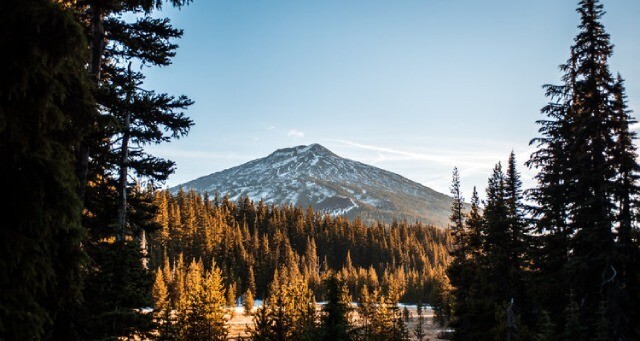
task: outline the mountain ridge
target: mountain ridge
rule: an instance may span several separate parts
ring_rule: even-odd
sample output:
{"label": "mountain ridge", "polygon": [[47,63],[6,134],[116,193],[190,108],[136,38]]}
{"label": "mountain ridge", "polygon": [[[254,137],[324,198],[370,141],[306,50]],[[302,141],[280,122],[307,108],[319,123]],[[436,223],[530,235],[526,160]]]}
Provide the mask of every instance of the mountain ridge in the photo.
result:
{"label": "mountain ridge", "polygon": [[229,195],[230,199],[236,201],[240,198],[246,196],[255,201],[262,199],[268,204],[293,204],[297,206],[311,206],[316,210],[333,215],[342,215],[352,219],[358,216],[366,222],[381,221],[389,223],[395,220],[419,221],[443,227],[447,224],[452,198],[400,175],[377,167],[341,157],[318,143],[279,149],[265,157],[253,160],[240,165],[206,175],[169,189],[174,192],[181,188],[202,193]]}

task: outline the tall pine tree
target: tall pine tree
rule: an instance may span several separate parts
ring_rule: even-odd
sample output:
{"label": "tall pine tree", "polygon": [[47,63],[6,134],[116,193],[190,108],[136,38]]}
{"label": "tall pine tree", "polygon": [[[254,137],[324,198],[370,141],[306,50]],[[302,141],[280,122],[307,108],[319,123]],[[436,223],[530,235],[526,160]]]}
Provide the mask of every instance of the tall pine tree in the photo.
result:
{"label": "tall pine tree", "polygon": [[[531,197],[536,204],[533,210],[537,229],[540,234],[540,249],[548,252],[539,252],[535,259],[538,278],[537,283],[547,286],[554,297],[549,300],[540,294],[542,309],[549,311],[553,320],[560,322],[558,326],[565,329],[578,324],[586,327],[585,336],[603,334],[616,339],[632,339],[638,337],[636,309],[622,303],[637,298],[637,286],[633,283],[622,284],[629,279],[623,269],[634,268],[633,254],[638,245],[626,236],[634,230],[635,221],[633,209],[637,194],[636,182],[638,169],[634,148],[628,126],[632,121],[624,103],[624,88],[621,81],[613,78],[607,63],[613,52],[610,38],[600,21],[604,12],[598,0],[581,0],[577,10],[580,16],[579,32],[571,49],[571,56],[562,68],[564,75],[560,86],[546,86],[551,103],[542,110],[548,119],[541,122],[541,137],[533,141],[539,148],[528,163],[539,170],[537,188],[531,192]],[[578,305],[568,310],[570,291]],[[571,319],[562,317],[567,310],[572,312]]]}
{"label": "tall pine tree", "polygon": [[[185,0],[164,1],[160,0],[141,1],[133,0],[103,1],[87,0],[83,1],[61,1],[75,12],[77,21],[84,25],[88,43],[86,47],[90,54],[86,64],[92,80],[98,106],[87,134],[76,151],[76,175],[80,182],[78,193],[84,204],[83,224],[90,231],[85,247],[93,261],[87,279],[86,292],[92,292],[104,286],[112,300],[129,306],[114,306],[100,296],[90,295],[78,320],[85,337],[92,337],[96,335],[118,337],[127,336],[130,330],[143,328],[134,324],[145,317],[129,318],[131,312],[139,311],[140,303],[149,300],[152,282],[146,268],[145,233],[161,227],[154,219],[155,209],[150,193],[139,189],[139,184],[128,181],[132,176],[150,183],[163,182],[174,169],[174,163],[151,155],[145,150],[148,145],[161,143],[186,135],[192,123],[182,112],[193,103],[187,97],[154,92],[145,88],[143,69],[149,66],[168,66],[178,46],[172,41],[181,37],[182,31],[173,27],[167,18],[159,18],[153,12],[162,8],[165,3],[180,7],[191,1]],[[132,276],[124,281],[136,284],[116,288],[114,275],[109,270]],[[136,259],[143,265],[138,273],[116,267],[128,265],[129,259]],[[106,316],[117,317],[120,322],[111,324],[94,323]]]}
{"label": "tall pine tree", "polygon": [[526,298],[524,257],[528,248],[520,176],[516,168],[515,154],[512,152],[509,158],[507,172],[503,172],[501,164],[496,165],[488,182],[486,205],[482,216],[480,212],[479,201],[475,188],[471,202],[471,208],[464,225],[460,211],[459,178],[454,170],[452,189],[454,197],[452,208],[452,232],[456,244],[452,252],[453,260],[447,271],[453,287],[454,300],[452,325],[455,329],[454,340],[516,339],[525,333],[526,326],[519,326],[520,315],[529,308]]}
{"label": "tall pine tree", "polygon": [[74,176],[74,153],[90,124],[95,108],[88,75],[84,70],[86,59],[86,43],[81,26],[76,23],[72,15],[57,2],[42,0],[9,0],[0,2],[0,41],[3,51],[0,55],[0,174],[0,183],[7,198],[2,210],[3,221],[0,235],[0,339],[15,340],[31,340],[47,338],[68,339],[74,338],[69,320],[81,299],[82,270],[86,264],[86,255],[81,244],[86,231],[80,226],[81,203],[76,193],[77,182]]}

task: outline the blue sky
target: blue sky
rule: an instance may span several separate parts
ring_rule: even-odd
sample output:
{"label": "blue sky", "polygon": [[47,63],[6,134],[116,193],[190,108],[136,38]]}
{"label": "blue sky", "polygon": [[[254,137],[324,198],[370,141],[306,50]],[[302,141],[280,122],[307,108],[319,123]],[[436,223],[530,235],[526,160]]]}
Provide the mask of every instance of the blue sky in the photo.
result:
{"label": "blue sky", "polygon": [[[320,143],[339,155],[392,171],[442,192],[448,193],[452,167],[459,166],[466,198],[475,184],[483,192],[491,169],[496,162],[505,160],[512,149],[522,164],[533,149],[527,143],[536,135],[540,109],[546,102],[540,85],[559,82],[558,65],[565,61],[577,30],[576,0],[538,0],[534,1],[492,0],[353,1],[337,0],[309,1],[304,0],[286,1],[197,0],[180,10],[165,8],[163,13],[185,32],[173,64],[166,68],[148,69],[146,87],[175,94],[186,94],[196,102],[188,114],[196,123],[187,138],[151,148],[153,153],[176,161],[178,168],[166,184],[172,186],[267,155],[277,149],[303,144]],[[603,20],[615,46],[610,68],[626,79],[630,105],[637,115],[640,108],[640,0],[604,0],[606,14]],[[534,173],[521,165],[525,186]]]}

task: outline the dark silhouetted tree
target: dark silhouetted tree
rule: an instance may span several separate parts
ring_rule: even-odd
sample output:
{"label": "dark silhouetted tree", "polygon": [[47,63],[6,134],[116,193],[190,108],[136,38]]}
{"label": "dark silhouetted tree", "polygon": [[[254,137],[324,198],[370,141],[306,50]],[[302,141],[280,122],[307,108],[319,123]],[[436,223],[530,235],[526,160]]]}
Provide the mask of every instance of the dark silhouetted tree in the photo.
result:
{"label": "dark silhouetted tree", "polygon": [[[537,188],[531,192],[531,197],[536,204],[533,211],[542,252],[537,252],[534,257],[537,273],[536,284],[541,284],[539,295],[542,306],[569,336],[578,324],[586,329],[583,335],[596,335],[604,328],[613,339],[631,339],[639,337],[636,309],[624,304],[637,298],[637,287],[623,284],[629,278],[622,274],[634,263],[629,256],[637,250],[637,243],[631,243],[626,233],[633,231],[632,209],[637,191],[636,183],[638,168],[629,127],[632,121],[624,103],[624,88],[620,79],[614,79],[609,70],[608,61],[612,54],[610,39],[601,22],[604,11],[598,0],[581,0],[577,10],[580,16],[579,32],[575,39],[568,62],[561,67],[564,73],[561,86],[545,86],[551,101],[542,111],[549,119],[539,122],[541,137],[532,141],[540,147],[528,163],[539,170]],[[569,292],[580,305],[570,307]],[[598,311],[604,311],[604,318],[598,316]],[[552,296],[544,298],[550,291]]]}
{"label": "dark silhouetted tree", "polygon": [[59,2],[31,0],[10,0],[0,3],[0,43],[3,51],[0,55],[0,181],[7,199],[2,211],[3,221],[0,235],[0,339],[15,340],[32,340],[48,338],[70,339],[75,337],[69,321],[81,300],[82,270],[87,264],[87,258],[81,243],[86,234],[80,223],[82,205],[76,192],[78,184],[74,175],[74,154],[90,125],[95,107],[88,75],[84,70],[87,54],[82,28]]}
{"label": "dark silhouetted tree", "polygon": [[346,286],[337,279],[335,275],[328,278],[325,283],[326,289],[326,298],[327,302],[322,309],[323,313],[320,327],[323,340],[351,340],[351,333],[352,327],[350,323],[350,315],[351,311],[349,295]]}

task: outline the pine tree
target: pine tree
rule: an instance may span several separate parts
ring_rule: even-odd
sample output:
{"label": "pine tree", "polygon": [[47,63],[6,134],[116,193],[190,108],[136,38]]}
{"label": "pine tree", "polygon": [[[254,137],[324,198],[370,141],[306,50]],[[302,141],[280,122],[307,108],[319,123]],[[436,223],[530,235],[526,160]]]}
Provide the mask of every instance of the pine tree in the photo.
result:
{"label": "pine tree", "polygon": [[484,236],[483,233],[485,221],[481,213],[480,200],[475,186],[474,186],[470,203],[470,210],[465,222],[468,230],[467,237],[470,259],[473,261],[478,262],[482,255],[482,248]]}
{"label": "pine tree", "polygon": [[225,314],[227,313],[222,283],[221,272],[214,263],[209,271],[205,272],[201,261],[197,262],[193,260],[189,267],[186,279],[186,289],[187,299],[186,306],[184,310],[184,321],[182,335],[185,339],[192,340],[226,340],[227,330]]}
{"label": "pine tree", "polygon": [[487,202],[484,213],[484,231],[485,235],[484,246],[485,253],[483,261],[486,266],[487,271],[482,274],[483,278],[482,282],[486,287],[486,304],[493,307],[492,311],[494,316],[503,316],[505,319],[494,320],[490,325],[495,332],[497,338],[515,338],[515,332],[514,327],[522,309],[528,309],[525,300],[523,257],[528,246],[522,210],[522,202],[521,181],[515,165],[515,157],[512,151],[510,156],[506,174],[502,172],[501,163],[497,164],[489,181],[487,189]]}
{"label": "pine tree", "polygon": [[[141,221],[144,212],[152,211],[151,199],[135,189],[137,185],[127,182],[127,177],[132,175],[151,182],[163,181],[173,172],[174,163],[146,153],[146,146],[185,136],[193,122],[181,112],[193,103],[187,97],[157,93],[144,87],[144,73],[127,68],[132,62],[143,67],[169,65],[177,47],[172,41],[182,36],[182,31],[174,28],[166,18],[158,18],[150,12],[160,9],[165,2],[175,6],[187,5],[188,0],[152,1],[121,0],[117,1],[58,1],[74,12],[77,22],[84,26],[89,54],[83,63],[91,77],[95,97],[97,101],[82,140],[75,150],[75,172],[79,185],[76,191],[84,205],[83,225],[90,231],[86,249],[93,262],[87,282],[87,288],[98,287],[102,281],[107,281],[114,275],[105,272],[108,267],[96,262],[98,258],[111,263],[103,255],[109,254],[116,258],[124,256],[109,251],[110,246],[103,241],[113,238],[121,245],[133,237],[143,252],[129,253],[126,257],[136,255],[143,266],[140,274],[132,274],[128,281],[143,277],[147,260],[146,233],[162,226]],[[98,310],[109,305],[91,305],[88,301],[78,319],[78,330],[90,333],[81,337],[90,337],[94,334],[104,335],[113,329],[106,325],[85,325],[113,312]],[[130,301],[126,297],[137,294],[150,296],[152,281],[147,281],[146,287],[140,282],[110,293],[118,301]],[[132,324],[121,328],[117,333],[143,328]],[[145,319],[140,312],[138,317],[122,320],[134,323]],[[107,330],[97,331],[104,326]],[[123,336],[115,333],[113,337]]]}
{"label": "pine tree", "polygon": [[426,335],[424,330],[425,326],[425,320],[422,309],[423,309],[422,304],[421,302],[418,302],[416,310],[417,317],[418,321],[414,328],[413,333],[416,338],[418,341],[422,341]]}
{"label": "pine tree", "polygon": [[381,337],[387,340],[404,340],[407,333],[406,326],[403,321],[398,304],[399,294],[395,294],[393,291],[389,291],[386,295],[380,295],[379,299],[377,317],[377,323],[373,325],[378,327],[378,337]]}
{"label": "pine tree", "polygon": [[158,268],[155,279],[153,288],[154,310],[159,311],[170,309],[169,305],[169,301],[168,290],[164,277],[162,269]]}
{"label": "pine tree", "polygon": [[[509,247],[510,241],[505,175],[502,170],[502,166],[499,162],[494,168],[488,183],[486,194],[487,198],[483,216],[479,212],[479,202],[475,190],[472,199],[472,204],[468,220],[470,253],[473,257],[466,268],[464,287],[457,286],[456,293],[465,290],[465,301],[458,303],[456,315],[453,325],[455,329],[454,340],[487,340],[492,338],[492,332],[496,326],[496,307],[504,304],[509,295],[510,275]],[[495,335],[496,338],[502,338],[502,335]]]}
{"label": "pine tree", "polygon": [[26,340],[48,338],[70,339],[75,338],[70,320],[80,301],[82,270],[87,264],[86,254],[81,244],[86,232],[80,225],[81,203],[76,193],[77,185],[74,174],[74,151],[90,126],[95,102],[92,97],[88,74],[84,70],[86,58],[86,43],[81,28],[59,2],[31,0],[11,0],[0,3],[0,42],[3,52],[0,56],[0,177],[4,193],[10,198],[3,207],[3,224],[0,232],[0,339]]}
{"label": "pine tree", "polygon": [[527,288],[525,282],[527,276],[526,269],[526,264],[531,246],[529,231],[524,215],[524,210],[522,184],[520,174],[517,170],[516,164],[515,153],[512,151],[509,157],[507,170],[505,176],[505,188],[509,234],[509,258],[510,266],[509,277],[508,310],[513,314],[523,318],[523,328],[534,325],[534,318],[529,314],[531,305],[527,296]]}
{"label": "pine tree", "polygon": [[319,264],[317,251],[317,247],[314,238],[307,238],[307,242],[305,254],[306,266],[308,272],[308,276],[314,280],[318,275],[319,269]]}
{"label": "pine tree", "polygon": [[270,313],[267,307],[264,305],[259,307],[256,311],[254,315],[253,321],[253,325],[251,328],[247,327],[247,332],[251,337],[252,340],[259,341],[273,340],[272,335],[272,320],[270,316]]}
{"label": "pine tree", "polygon": [[184,312],[186,308],[187,303],[186,286],[186,278],[187,270],[186,266],[184,262],[184,258],[182,253],[180,253],[177,258],[177,260],[174,269],[174,274],[172,284],[172,291],[171,300],[173,308],[177,310],[180,313],[181,317],[184,316]]}
{"label": "pine tree", "polygon": [[451,282],[453,299],[452,320],[450,324],[455,330],[454,339],[459,340],[469,339],[473,331],[487,326],[482,326],[483,321],[477,317],[483,310],[483,306],[478,303],[483,301],[483,293],[480,289],[481,285],[480,276],[483,270],[481,266],[481,250],[483,242],[482,232],[484,227],[484,220],[480,213],[480,204],[478,195],[474,186],[471,202],[470,211],[465,221],[465,234],[458,234],[461,238],[454,238],[454,248],[452,253],[453,259],[447,270],[447,274]]}
{"label": "pine tree", "polygon": [[[180,37],[182,32],[171,27],[169,20],[150,16],[154,9],[161,9],[164,1],[160,0],[141,2],[133,0],[118,0],[106,5],[99,1],[91,0],[81,2],[68,2],[75,10],[80,22],[86,26],[86,33],[88,37],[90,54],[88,61],[89,72],[94,80],[97,89],[106,88],[117,90],[118,85],[123,84],[126,77],[124,68],[120,62],[136,59],[144,65],[169,65],[178,45],[170,43],[170,39]],[[104,121],[96,119],[92,136],[84,140],[76,154],[76,172],[81,184],[79,193],[82,200],[85,196],[85,188],[90,178],[90,156],[95,156],[102,151],[105,151],[104,146],[96,145],[92,140],[105,134],[116,133],[118,129],[112,130]],[[114,115],[127,113],[121,110],[113,99],[123,93],[118,91],[106,92],[99,92],[98,100],[103,110]],[[155,104],[161,109],[173,100],[166,96],[156,96],[152,93],[147,93],[147,100],[140,103],[149,103],[159,99]],[[121,15],[127,12],[146,14],[134,22],[126,22]],[[188,4],[190,0],[170,0],[171,5],[179,7]],[[151,129],[148,136],[160,132],[149,121]],[[147,158],[148,166],[160,160]],[[141,80],[141,74],[139,73],[132,78]],[[157,111],[152,115],[163,114]],[[126,108],[130,103],[124,103]]]}
{"label": "pine tree", "polygon": [[[485,263],[491,272],[488,276],[492,279],[492,298],[501,298],[497,300],[501,305],[504,300],[503,295],[505,289],[511,291],[509,282],[511,266],[509,245],[511,241],[509,230],[508,212],[506,190],[505,176],[502,170],[502,166],[499,162],[494,168],[492,176],[489,179],[486,196],[487,196],[486,205],[484,213],[485,223],[484,229],[485,233],[485,238],[484,249],[486,253]],[[510,292],[505,294],[510,295]]]}
{"label": "pine tree", "polygon": [[375,306],[377,297],[370,295],[367,285],[364,285],[360,292],[360,296],[358,299],[358,304],[357,311],[359,316],[360,324],[358,328],[358,335],[363,339],[368,339],[372,337],[373,332],[371,324],[374,319]]}
{"label": "pine tree", "polygon": [[448,323],[452,315],[453,298],[450,296],[453,289],[447,276],[441,269],[436,269],[435,273],[432,279],[433,285],[431,296],[431,302],[433,302],[434,312],[434,319],[439,325],[444,326]]}
{"label": "pine tree", "polygon": [[262,308],[258,309],[254,317],[254,330],[250,333],[260,339],[264,338],[274,340],[311,340],[317,332],[315,310],[315,300],[312,293],[296,268],[290,268],[280,267],[275,271],[274,276],[269,288],[269,293]]}
{"label": "pine tree", "polygon": [[203,300],[204,296],[203,278],[204,272],[203,262],[193,259],[188,268],[188,271],[186,275],[184,288],[186,296],[186,300],[184,309],[182,313],[182,321],[181,326],[182,332],[182,336],[187,339],[194,339],[203,340],[208,336],[207,329],[208,329],[204,304]]}
{"label": "pine tree", "polygon": [[164,272],[161,268],[157,268],[156,275],[152,293],[154,301],[154,313],[160,340],[172,340],[178,337],[175,326],[175,322],[173,318],[170,299],[168,282],[165,278]]}
{"label": "pine tree", "polygon": [[464,222],[463,203],[464,200],[460,190],[460,180],[457,168],[454,168],[452,181],[451,192],[453,199],[450,219],[451,223],[450,228],[454,243],[453,249],[450,253],[453,259],[447,269],[447,275],[451,282],[454,288],[454,312],[459,314],[464,308],[467,294],[470,283],[470,279],[471,269],[469,267],[469,259],[471,251]]}
{"label": "pine tree", "polygon": [[[487,198],[483,217],[479,212],[479,200],[474,189],[470,213],[466,222],[465,239],[460,240],[466,252],[456,254],[449,272],[456,297],[454,305],[454,319],[452,325],[455,329],[454,340],[487,340],[493,334],[495,338],[502,339],[511,335],[510,328],[501,328],[502,320],[495,317],[505,315],[506,308],[501,312],[499,307],[509,307],[510,315],[517,316],[515,302],[525,295],[522,282],[523,270],[521,265],[525,244],[525,232],[522,211],[520,180],[515,167],[515,159],[512,152],[509,162],[509,166],[506,175],[502,170],[500,162],[495,166],[487,187]],[[454,214],[454,221],[460,221],[458,217]]]}
{"label": "pine tree", "polygon": [[509,232],[511,236],[509,246],[511,252],[509,256],[511,263],[511,272],[513,277],[511,285],[512,291],[511,296],[514,297],[522,293],[523,290],[520,275],[523,264],[522,258],[528,250],[529,243],[525,224],[522,185],[519,172],[517,171],[515,155],[512,150],[508,160],[508,166],[505,177],[505,183],[507,214],[507,218],[509,222]]}
{"label": "pine tree", "polygon": [[361,320],[360,325],[355,332],[360,339],[369,340],[403,340],[408,337],[408,331],[404,322],[396,301],[390,296],[381,294],[378,290],[374,290],[371,294],[365,286],[362,290],[357,310]]}
{"label": "pine tree", "polygon": [[349,295],[346,286],[338,281],[335,275],[330,277],[326,282],[327,302],[323,307],[323,314],[321,320],[321,334],[323,340],[351,340],[350,312],[351,311]]}
{"label": "pine tree", "polygon": [[248,266],[247,280],[245,284],[245,290],[250,291],[255,294],[257,289],[255,279],[254,270],[252,266]]}
{"label": "pine tree", "polygon": [[[464,214],[463,212],[464,200],[460,190],[460,179],[457,167],[453,169],[451,192],[453,199],[450,218],[451,224],[450,228],[459,252],[464,253],[464,249],[465,243]],[[454,251],[454,258],[456,254]]]}
{"label": "pine tree", "polygon": [[578,300],[582,302],[580,309],[581,324],[594,326],[602,284],[610,272],[613,252],[612,213],[614,207],[609,197],[611,189],[611,180],[614,171],[607,159],[608,150],[613,142],[610,130],[611,118],[607,92],[610,87],[611,79],[608,69],[607,60],[612,52],[609,37],[599,20],[604,12],[596,0],[585,0],[580,2],[578,10],[581,16],[580,31],[575,41],[574,49],[576,56],[576,73],[572,104],[575,133],[570,145],[571,157],[576,169],[571,179],[576,184],[570,196],[573,202],[571,221],[575,229],[575,235],[572,239],[572,259],[568,264],[569,275]]}
{"label": "pine tree", "polygon": [[214,262],[204,278],[204,289],[205,305],[207,309],[207,316],[209,327],[209,340],[225,340],[228,333],[227,318],[228,308],[225,307],[222,295],[223,290],[222,281],[222,275],[221,271]]}
{"label": "pine tree", "polygon": [[275,296],[277,297],[272,297],[269,303],[271,305],[269,317],[270,317],[270,334],[273,340],[286,340],[294,338],[293,327],[293,318],[290,312],[287,312],[285,298],[281,296]]}
{"label": "pine tree", "polygon": [[110,338],[116,335],[122,337],[148,337],[154,327],[152,314],[141,313],[139,308],[153,306],[151,293],[148,288],[152,288],[154,282],[152,274],[145,270],[140,260],[142,256],[137,242],[130,241],[115,243],[103,243],[91,251],[93,261],[97,264],[86,276],[84,292],[84,303],[78,318],[78,322],[81,326],[92,327],[82,331],[83,337],[96,339],[103,338]]}
{"label": "pine tree", "polygon": [[317,332],[316,317],[316,301],[312,291],[309,288],[305,280],[299,272],[295,271],[289,273],[287,292],[285,295],[291,307],[293,327],[292,330],[298,340],[312,340],[315,336]]}
{"label": "pine tree", "polygon": [[252,313],[254,305],[254,296],[251,290],[247,290],[243,297],[243,305],[245,313],[246,316],[252,315]]}
{"label": "pine tree", "polygon": [[236,304],[236,294],[235,285],[232,283],[227,287],[226,292],[226,297],[225,295],[226,301],[226,305],[231,308],[234,308]]}
{"label": "pine tree", "polygon": [[[256,269],[256,286],[260,292],[265,281],[275,294],[267,296],[264,313],[268,321],[262,323],[259,316],[255,318],[259,325],[268,326],[269,333],[253,333],[257,335],[294,335],[298,338],[313,338],[319,335],[309,268],[306,256],[314,239],[322,252],[317,257],[325,260],[317,279],[328,278],[333,275],[354,287],[354,295],[360,297],[366,286],[377,291],[375,298],[369,299],[371,308],[382,304],[380,312],[372,308],[369,317],[362,319],[375,322],[376,330],[369,328],[371,338],[406,337],[405,328],[399,328],[405,321],[394,303],[398,300],[429,300],[433,297],[439,297],[441,279],[449,256],[446,252],[452,240],[447,231],[417,223],[397,222],[393,228],[382,223],[367,226],[356,220],[352,222],[340,217],[321,216],[311,211],[311,219],[300,215],[302,211],[291,206],[256,208],[256,225],[253,232],[243,223],[244,217],[238,215],[238,206],[232,202],[209,207],[192,191],[179,191],[174,195],[168,195],[169,246],[166,259],[152,257],[151,262],[154,268],[163,263],[163,269],[173,260],[174,270],[163,271],[164,278],[171,278],[170,290],[171,302],[175,308],[178,325],[183,325],[186,307],[185,272],[183,250],[190,260],[199,253],[218,258],[227,283],[241,283],[245,293],[250,283],[250,271]],[[192,220],[185,211],[194,211],[194,221],[200,221],[203,225],[190,226],[181,222]],[[349,271],[341,267],[349,262],[345,259],[348,249],[353,261]],[[356,335],[363,335],[366,323],[359,323]],[[151,236],[154,246],[157,238],[163,238],[161,232]],[[318,295],[325,295],[324,289],[320,286],[315,288]],[[375,267],[383,269],[380,281]],[[277,264],[287,259],[291,264]],[[334,243],[343,247],[333,248]],[[246,206],[245,211],[254,211]]]}
{"label": "pine tree", "polygon": [[[542,251],[536,258],[538,273],[538,283],[544,284],[544,293],[553,292],[552,297],[545,299],[543,293],[539,294],[543,308],[549,311],[554,321],[559,316],[560,326],[566,323],[565,330],[576,323],[588,328],[587,335],[596,335],[596,325],[611,331],[609,338],[637,338],[639,334],[627,321],[636,319],[635,309],[620,303],[637,295],[637,286],[632,295],[622,283],[626,280],[619,273],[627,261],[620,261],[618,246],[622,243],[629,246],[624,235],[629,229],[633,193],[637,193],[637,163],[628,124],[632,122],[624,105],[624,89],[620,80],[615,80],[609,71],[608,60],[612,54],[610,38],[600,21],[604,13],[602,6],[597,0],[581,0],[577,10],[580,16],[579,32],[571,49],[571,57],[561,69],[565,72],[560,86],[546,86],[551,103],[542,110],[549,120],[541,121],[540,138],[533,141],[539,145],[539,151],[533,154],[529,164],[539,169],[538,186],[531,195],[537,205],[535,212],[537,231],[549,231],[540,237]],[[567,316],[570,289],[580,303],[577,311]],[[596,313],[602,299],[606,308],[607,326],[603,326]],[[614,228],[618,230],[618,239],[613,232]]]}

